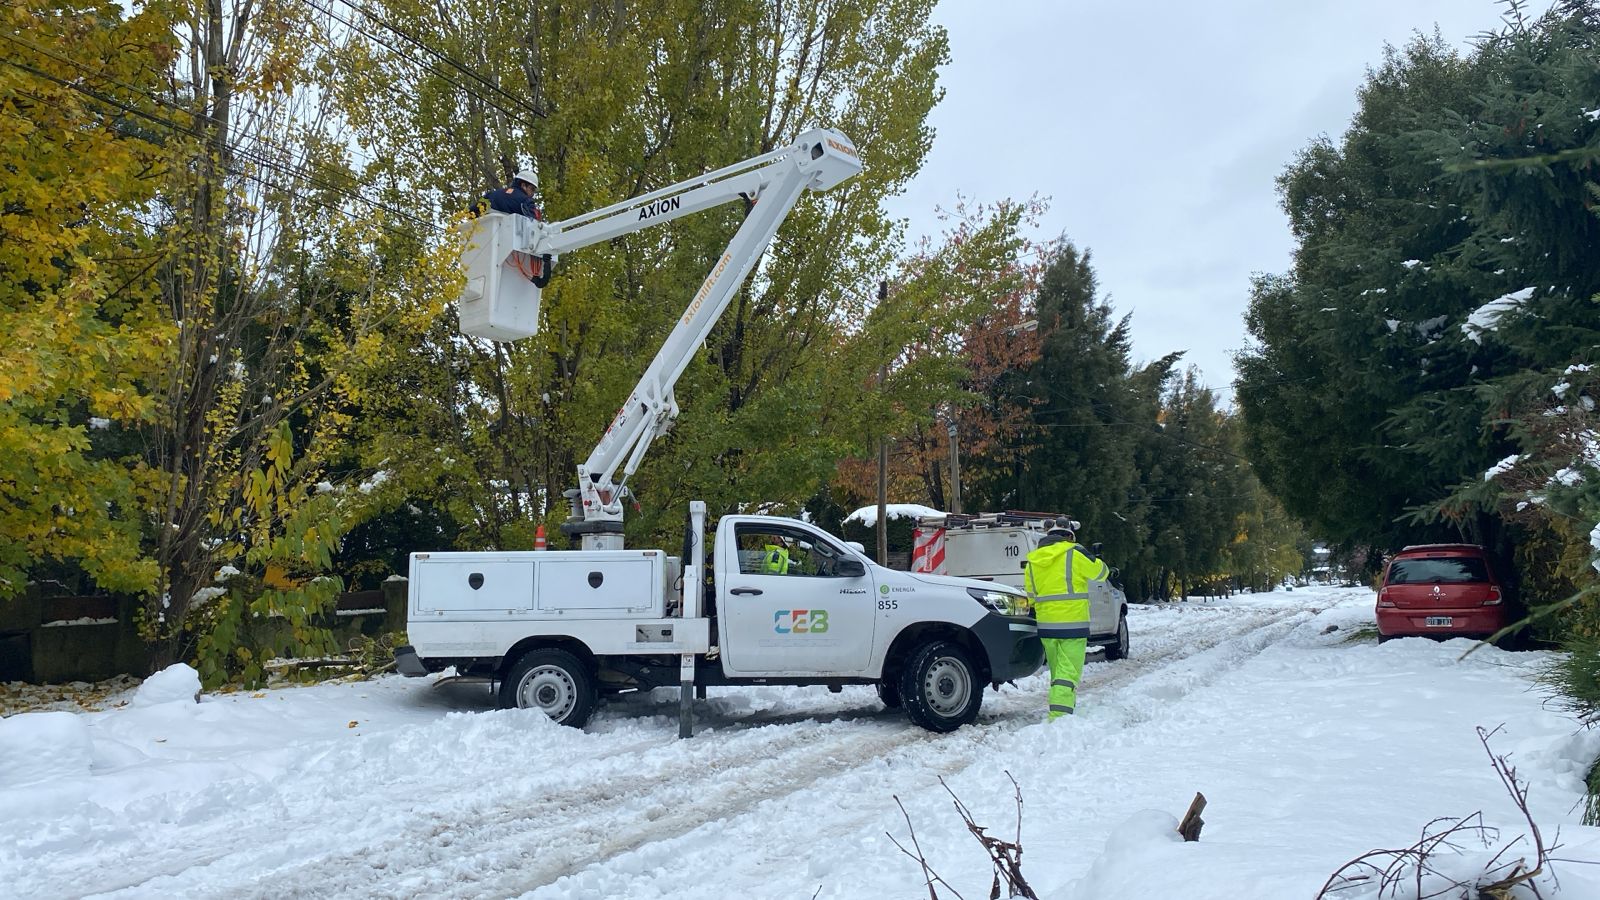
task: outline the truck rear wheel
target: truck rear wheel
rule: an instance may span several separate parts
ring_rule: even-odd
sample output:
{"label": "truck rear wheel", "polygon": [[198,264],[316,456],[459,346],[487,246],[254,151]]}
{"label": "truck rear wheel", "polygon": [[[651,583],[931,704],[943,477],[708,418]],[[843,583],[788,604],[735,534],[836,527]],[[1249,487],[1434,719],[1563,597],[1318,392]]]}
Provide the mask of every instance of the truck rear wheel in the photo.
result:
{"label": "truck rear wheel", "polygon": [[958,644],[948,641],[932,641],[918,648],[912,655],[900,674],[899,687],[900,698],[910,718],[915,724],[934,732],[948,732],[975,721],[982,701],[982,686],[968,652]]}
{"label": "truck rear wheel", "polygon": [[597,690],[593,674],[585,664],[572,653],[554,648],[531,651],[522,656],[511,669],[501,686],[498,701],[501,708],[539,708],[556,723],[575,727],[582,727],[594,711],[597,701]]}

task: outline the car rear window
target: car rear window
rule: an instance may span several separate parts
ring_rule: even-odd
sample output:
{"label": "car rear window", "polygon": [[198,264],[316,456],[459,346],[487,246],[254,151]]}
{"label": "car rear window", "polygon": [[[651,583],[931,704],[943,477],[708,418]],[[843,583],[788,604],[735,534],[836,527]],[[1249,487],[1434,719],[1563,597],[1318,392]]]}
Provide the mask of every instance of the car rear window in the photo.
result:
{"label": "car rear window", "polygon": [[1487,573],[1483,560],[1473,557],[1452,557],[1448,558],[1409,558],[1397,559],[1390,565],[1387,584],[1452,583],[1482,582],[1488,580]]}

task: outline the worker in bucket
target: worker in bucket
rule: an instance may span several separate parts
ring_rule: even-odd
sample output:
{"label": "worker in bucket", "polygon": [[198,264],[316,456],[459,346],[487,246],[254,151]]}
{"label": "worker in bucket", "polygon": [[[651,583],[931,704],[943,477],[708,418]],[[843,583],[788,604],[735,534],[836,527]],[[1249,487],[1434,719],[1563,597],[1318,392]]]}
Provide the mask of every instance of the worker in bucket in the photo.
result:
{"label": "worker in bucket", "polygon": [[[496,212],[526,216],[535,220],[542,220],[542,215],[535,199],[537,188],[537,175],[532,169],[525,169],[516,173],[508,185],[488,191],[483,197],[489,208]],[[553,259],[549,254],[536,257],[515,250],[506,260],[539,289],[545,288],[551,279],[553,272]]]}
{"label": "worker in bucket", "polygon": [[484,196],[491,209],[497,212],[524,215],[537,220],[543,218],[534,198],[537,188],[537,175],[529,168],[516,173],[509,184],[504,187],[490,190]]}
{"label": "worker in bucket", "polygon": [[1109,578],[1109,567],[1075,542],[1074,522],[1058,520],[1051,524],[1038,546],[1026,556],[1025,585],[1032,601],[1051,676],[1048,719],[1052,720],[1075,713],[1077,689],[1082,675],[1090,626],[1090,584]]}

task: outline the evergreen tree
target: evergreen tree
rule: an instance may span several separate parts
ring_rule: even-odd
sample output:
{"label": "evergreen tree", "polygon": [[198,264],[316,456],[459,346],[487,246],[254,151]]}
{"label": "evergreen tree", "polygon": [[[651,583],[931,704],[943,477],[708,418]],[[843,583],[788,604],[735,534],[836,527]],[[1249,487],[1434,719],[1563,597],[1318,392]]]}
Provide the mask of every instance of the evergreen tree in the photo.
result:
{"label": "evergreen tree", "polygon": [[1508,570],[1523,535],[1508,528],[1494,488],[1484,488],[1483,473],[1520,447],[1507,416],[1535,381],[1547,391],[1567,365],[1592,358],[1597,342],[1595,291],[1600,288],[1599,225],[1590,211],[1597,184],[1592,163],[1600,130],[1591,109],[1600,84],[1596,55],[1597,15],[1591,2],[1572,2],[1533,19],[1514,3],[1503,32],[1487,36],[1468,54],[1457,53],[1435,37],[1389,53],[1361,91],[1361,110],[1341,142],[1315,142],[1279,180],[1298,246],[1292,277],[1264,277],[1255,284],[1248,323],[1258,344],[1240,360],[1239,400],[1244,413],[1248,449],[1265,484],[1296,514],[1342,545],[1390,549],[1421,540],[1462,539],[1488,544]]}
{"label": "evergreen tree", "polygon": [[1036,437],[1018,476],[1015,497],[1024,508],[1065,513],[1082,522],[1081,540],[1103,543],[1110,559],[1126,559],[1142,544],[1145,528],[1135,489],[1140,480],[1136,459],[1141,404],[1130,361],[1130,317],[1116,318],[1110,305],[1100,297],[1089,254],[1064,241],[1054,247],[1044,266],[1035,303],[1040,335],[1040,359],[1026,371]]}
{"label": "evergreen tree", "polygon": [[1163,399],[1159,423],[1149,453],[1158,461],[1149,469],[1145,489],[1151,494],[1148,543],[1151,552],[1146,564],[1156,570],[1147,590],[1156,597],[1187,596],[1194,587],[1221,582],[1226,573],[1226,552],[1235,535],[1238,517],[1244,509],[1246,465],[1230,446],[1229,421],[1217,408],[1214,394],[1198,382],[1197,374],[1192,368],[1175,381]]}

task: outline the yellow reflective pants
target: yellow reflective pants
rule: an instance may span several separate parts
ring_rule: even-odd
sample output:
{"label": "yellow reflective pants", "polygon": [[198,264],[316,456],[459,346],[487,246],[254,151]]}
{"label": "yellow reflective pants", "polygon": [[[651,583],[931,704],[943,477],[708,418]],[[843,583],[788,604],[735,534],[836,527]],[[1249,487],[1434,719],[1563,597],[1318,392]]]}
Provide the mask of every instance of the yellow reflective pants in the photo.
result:
{"label": "yellow reflective pants", "polygon": [[1083,672],[1089,629],[1089,600],[1075,598],[1070,600],[1040,602],[1036,606],[1038,627],[1051,673],[1051,683],[1049,691],[1049,720],[1075,713],[1077,689]]}

